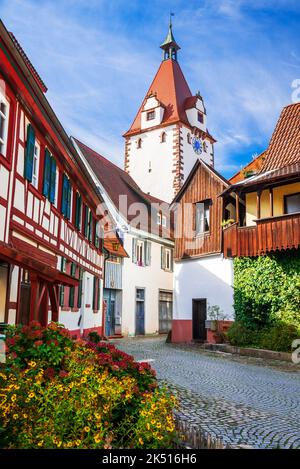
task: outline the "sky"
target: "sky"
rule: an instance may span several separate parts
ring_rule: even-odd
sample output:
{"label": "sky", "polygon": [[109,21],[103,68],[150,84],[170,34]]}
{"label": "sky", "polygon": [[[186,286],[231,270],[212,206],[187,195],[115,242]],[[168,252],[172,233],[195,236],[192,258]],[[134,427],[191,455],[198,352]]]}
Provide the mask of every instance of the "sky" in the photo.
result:
{"label": "sky", "polygon": [[107,0],[0,0],[0,17],[8,29],[14,33],[48,87],[47,98],[68,133],[76,137],[123,168],[124,144],[122,135],[130,126],[162,59],[159,46],[166,36],[170,11],[174,12],[173,23],[174,36],[181,47],[178,59],[192,92],[200,91],[206,105],[208,130],[217,140],[215,147],[215,167],[226,176],[230,176],[266,148],[282,108],[292,102],[293,82],[300,79],[300,4],[299,0]]}

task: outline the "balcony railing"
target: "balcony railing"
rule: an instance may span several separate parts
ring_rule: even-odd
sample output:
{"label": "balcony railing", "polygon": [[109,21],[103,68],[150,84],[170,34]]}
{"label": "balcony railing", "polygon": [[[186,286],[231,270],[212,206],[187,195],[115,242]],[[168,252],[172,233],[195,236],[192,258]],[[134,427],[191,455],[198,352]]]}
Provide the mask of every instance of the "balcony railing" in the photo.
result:
{"label": "balcony railing", "polygon": [[225,257],[246,256],[255,256],[264,254],[272,251],[296,248],[300,246],[300,213],[298,213],[284,215],[256,220],[256,226],[242,227],[238,227],[236,223],[223,230],[223,247]]}

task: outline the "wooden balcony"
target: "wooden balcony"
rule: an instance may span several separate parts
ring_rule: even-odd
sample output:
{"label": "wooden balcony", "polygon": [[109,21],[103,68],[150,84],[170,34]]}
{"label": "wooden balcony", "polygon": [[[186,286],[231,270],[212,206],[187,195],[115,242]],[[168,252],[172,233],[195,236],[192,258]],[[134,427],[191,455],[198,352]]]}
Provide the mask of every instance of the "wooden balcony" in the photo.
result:
{"label": "wooden balcony", "polygon": [[300,213],[298,213],[284,215],[256,220],[256,226],[238,227],[236,223],[223,230],[223,248],[225,257],[248,256],[256,256],[265,254],[272,251],[296,248],[300,247]]}

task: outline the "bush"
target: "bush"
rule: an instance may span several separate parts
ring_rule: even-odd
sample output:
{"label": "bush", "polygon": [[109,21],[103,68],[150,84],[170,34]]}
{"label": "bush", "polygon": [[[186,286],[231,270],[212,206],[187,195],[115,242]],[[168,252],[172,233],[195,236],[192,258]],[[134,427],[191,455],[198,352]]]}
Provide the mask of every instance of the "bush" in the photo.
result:
{"label": "bush", "polygon": [[88,333],[88,337],[90,342],[96,343],[100,342],[101,338],[99,334],[95,331],[92,331]]}
{"label": "bush", "polygon": [[250,329],[245,327],[242,323],[238,322],[233,322],[231,326],[229,328],[226,334],[226,338],[229,342],[231,345],[244,347],[253,345],[256,341],[256,335],[257,335],[254,331]]}
{"label": "bush", "polygon": [[290,352],[293,340],[300,337],[299,329],[296,326],[283,323],[279,323],[262,329],[256,332],[245,327],[242,323],[234,322],[229,329],[227,333],[227,339],[231,345],[245,347],[253,347],[271,350],[275,351]]}
{"label": "bush", "polygon": [[290,251],[280,252],[275,254],[253,258],[242,257],[234,259],[234,307],[236,320],[244,324],[246,328],[254,330],[260,329],[271,325],[275,322],[293,323],[298,327],[300,324],[300,249],[295,249]]}
{"label": "bush", "polygon": [[[26,328],[10,327],[7,342],[7,364],[1,364],[0,373],[0,386],[1,392],[0,417],[2,429],[0,436],[0,447],[7,448],[171,448],[176,440],[176,434],[173,414],[174,398],[166,390],[158,388],[154,372],[147,363],[136,363],[132,357],[118,350],[112,344],[87,342],[83,340],[71,340],[66,330],[57,324],[51,324],[45,329],[35,323]],[[53,348],[49,340],[55,341],[54,359],[49,358],[48,347]],[[38,344],[31,342],[38,340]],[[24,349],[26,343],[28,348]]]}

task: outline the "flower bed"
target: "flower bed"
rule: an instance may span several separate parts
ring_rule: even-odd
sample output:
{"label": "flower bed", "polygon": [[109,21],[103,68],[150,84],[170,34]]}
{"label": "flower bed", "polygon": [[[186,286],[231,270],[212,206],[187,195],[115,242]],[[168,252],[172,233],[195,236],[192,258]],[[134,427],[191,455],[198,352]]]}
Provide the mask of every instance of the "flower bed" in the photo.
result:
{"label": "flower bed", "polygon": [[72,340],[68,331],[59,325],[52,323],[45,329],[35,322],[27,326],[10,327],[7,332],[7,363],[1,364],[0,373],[0,447],[5,448],[171,448],[175,444],[176,435],[173,412],[175,398],[166,390],[158,387],[154,372],[147,363],[138,363],[130,356],[107,343],[95,343],[82,340]]}

